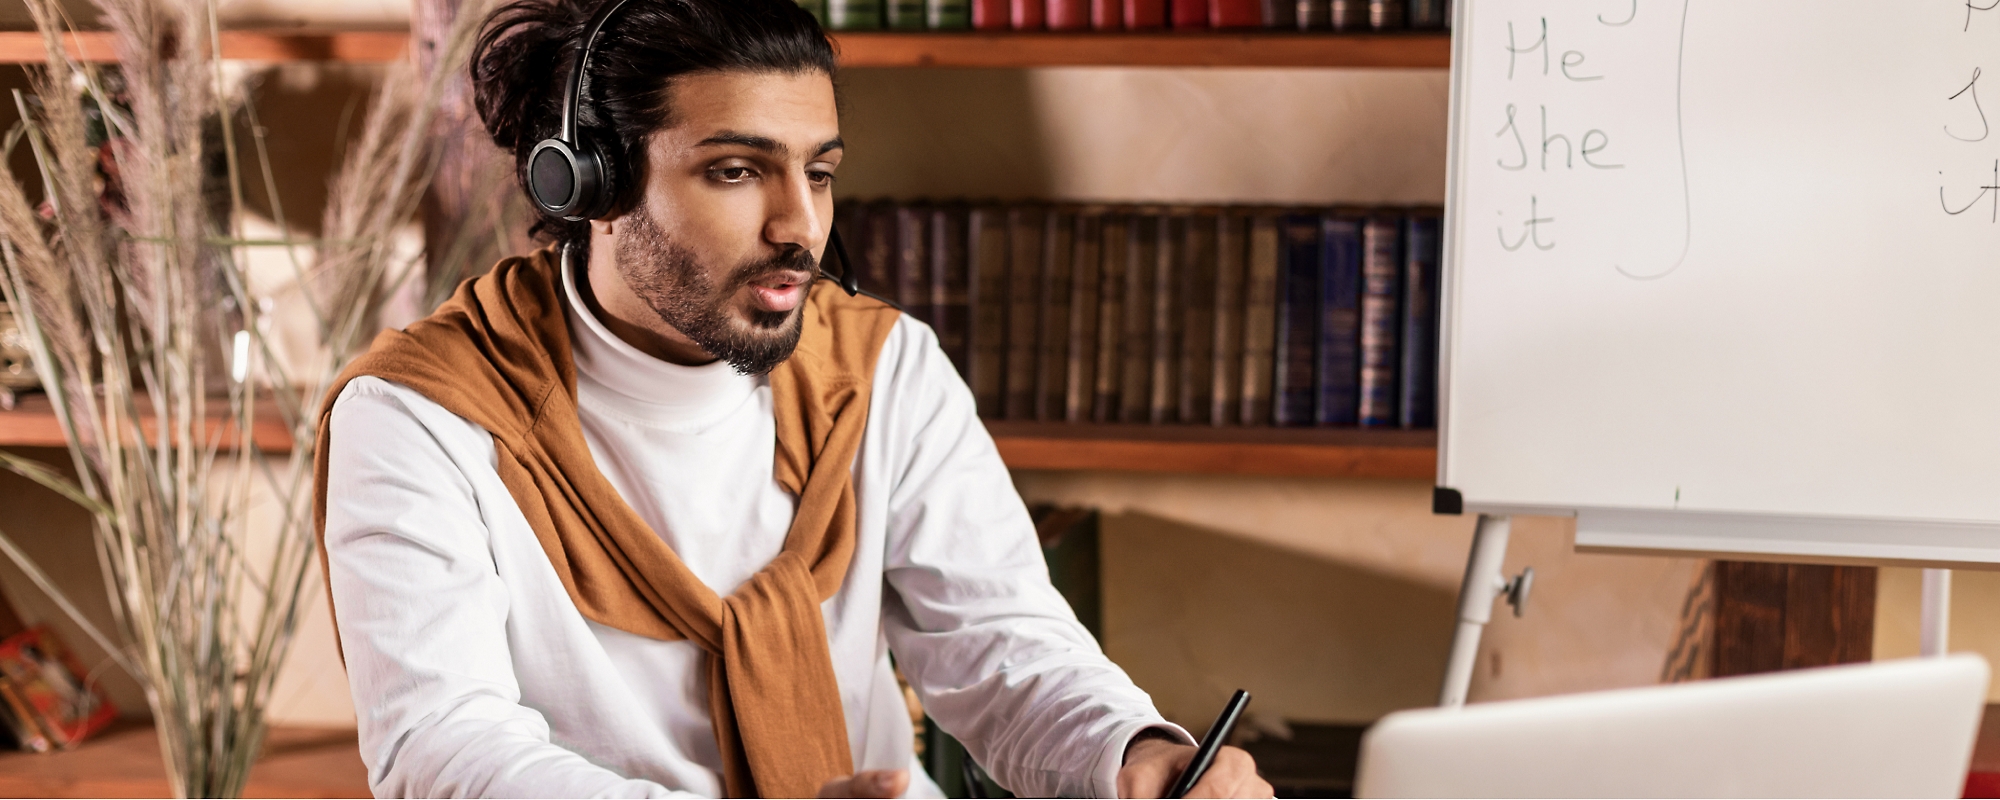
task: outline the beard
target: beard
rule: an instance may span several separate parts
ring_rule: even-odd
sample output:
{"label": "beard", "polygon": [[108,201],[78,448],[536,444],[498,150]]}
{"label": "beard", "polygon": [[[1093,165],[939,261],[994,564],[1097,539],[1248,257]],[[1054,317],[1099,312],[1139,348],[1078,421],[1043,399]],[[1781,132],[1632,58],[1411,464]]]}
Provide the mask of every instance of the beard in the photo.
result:
{"label": "beard", "polygon": [[741,289],[751,282],[780,271],[802,271],[808,273],[807,292],[820,275],[820,268],[810,252],[800,248],[788,249],[772,257],[743,263],[721,275],[701,264],[691,251],[667,238],[643,207],[626,214],[628,223],[616,242],[617,268],[626,285],[664,321],[708,353],[730,364],[738,373],[754,377],[767,374],[791,355],[801,336],[805,301],[788,311],[736,310],[731,306]]}

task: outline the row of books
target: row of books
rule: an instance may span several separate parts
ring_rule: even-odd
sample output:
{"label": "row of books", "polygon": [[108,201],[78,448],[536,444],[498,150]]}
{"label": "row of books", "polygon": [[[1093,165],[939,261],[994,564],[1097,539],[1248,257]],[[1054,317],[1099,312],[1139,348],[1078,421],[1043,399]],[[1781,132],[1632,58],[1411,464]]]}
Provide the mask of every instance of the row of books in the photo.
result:
{"label": "row of books", "polygon": [[1042,30],[1067,31],[1229,29],[1318,30],[1344,31],[1441,30],[1449,27],[1452,0],[798,0],[832,30]]}
{"label": "row of books", "polygon": [[1266,426],[1342,426],[1428,428],[1435,427],[1441,215],[1437,208],[1283,208],[1022,204],[878,201],[841,203],[835,222],[863,286],[930,325],[973,391],[982,417],[993,420]]}

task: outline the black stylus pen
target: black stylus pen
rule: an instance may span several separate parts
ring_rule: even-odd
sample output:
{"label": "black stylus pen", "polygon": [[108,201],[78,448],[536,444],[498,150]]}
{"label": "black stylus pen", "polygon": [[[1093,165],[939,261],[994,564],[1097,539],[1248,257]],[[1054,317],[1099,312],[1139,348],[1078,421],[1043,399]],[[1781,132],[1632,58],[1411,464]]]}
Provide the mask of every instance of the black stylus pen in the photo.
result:
{"label": "black stylus pen", "polygon": [[1183,798],[1201,778],[1212,764],[1218,752],[1228,739],[1250,699],[1249,692],[1238,689],[1204,737],[1191,761],[1164,796],[1173,799]]}

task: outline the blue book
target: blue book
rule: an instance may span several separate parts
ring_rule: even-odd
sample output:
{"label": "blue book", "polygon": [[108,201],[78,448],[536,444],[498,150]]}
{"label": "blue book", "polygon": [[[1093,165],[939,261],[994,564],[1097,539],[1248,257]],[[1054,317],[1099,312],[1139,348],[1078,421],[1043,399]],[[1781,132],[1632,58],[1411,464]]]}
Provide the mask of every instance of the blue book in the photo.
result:
{"label": "blue book", "polygon": [[1278,274],[1276,284],[1276,330],[1274,346],[1274,424],[1282,426],[1301,426],[1314,424],[1316,402],[1315,365],[1321,310],[1321,221],[1317,215],[1290,214],[1281,218]]}
{"label": "blue book", "polygon": [[1390,427],[1398,424],[1398,405],[1403,260],[1401,235],[1402,215],[1392,212],[1377,212],[1368,217],[1362,227],[1361,362],[1359,424],[1365,427]]}
{"label": "blue book", "polygon": [[1399,425],[1405,428],[1434,428],[1437,422],[1437,392],[1441,264],[1442,254],[1442,220],[1435,210],[1414,212],[1404,223],[1404,278],[1401,395]]}
{"label": "blue book", "polygon": [[1318,378],[1315,420],[1319,425],[1355,425],[1359,420],[1363,259],[1363,218],[1337,212],[1321,218],[1322,234],[1321,272],[1319,283],[1322,306],[1318,329]]}

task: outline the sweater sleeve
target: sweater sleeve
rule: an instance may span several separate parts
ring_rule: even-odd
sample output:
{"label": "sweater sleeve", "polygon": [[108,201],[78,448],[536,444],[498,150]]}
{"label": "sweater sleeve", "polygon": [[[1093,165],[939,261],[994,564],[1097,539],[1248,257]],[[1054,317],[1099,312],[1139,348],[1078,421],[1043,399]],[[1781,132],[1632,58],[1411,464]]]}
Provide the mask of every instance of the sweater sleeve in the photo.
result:
{"label": "sweater sleeve", "polygon": [[358,718],[361,752],[377,797],[509,796],[532,797],[660,797],[674,794],[658,783],[624,778],[551,741],[550,727],[540,712],[522,705],[506,632],[510,598],[489,553],[487,533],[467,470],[492,470],[492,441],[483,430],[380,379],[364,378],[349,384],[332,412],[325,549],[336,620]]}
{"label": "sweater sleeve", "polygon": [[890,501],[884,620],[890,645],[928,714],[1002,784],[1019,796],[1115,796],[1125,746],[1141,730],[1158,727],[1191,744],[1186,732],[1162,719],[1145,693],[1105,655],[1052,584],[1030,518],[993,443],[975,412],[974,400],[926,326],[906,319],[878,369],[872,421],[896,426],[898,475]]}

